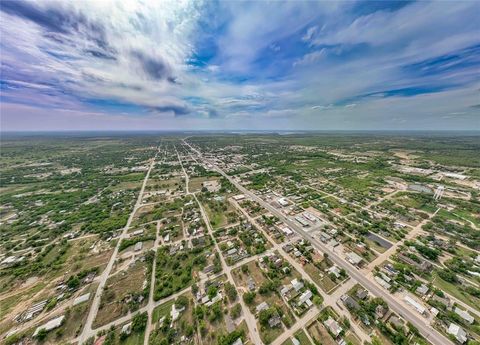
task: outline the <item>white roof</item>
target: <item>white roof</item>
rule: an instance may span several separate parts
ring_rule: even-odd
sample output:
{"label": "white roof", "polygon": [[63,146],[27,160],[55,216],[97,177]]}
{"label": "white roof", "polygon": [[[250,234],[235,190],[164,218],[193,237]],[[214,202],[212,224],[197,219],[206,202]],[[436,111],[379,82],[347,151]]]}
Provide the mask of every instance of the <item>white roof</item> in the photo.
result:
{"label": "white roof", "polygon": [[461,343],[465,343],[467,340],[467,335],[464,329],[462,328],[458,325],[451,323],[447,331],[447,333],[452,335]]}
{"label": "white roof", "polygon": [[246,197],[244,196],[246,195],[241,194],[237,195],[233,196],[233,198],[237,201],[242,200]]}
{"label": "white roof", "polygon": [[239,339],[236,339],[234,343],[231,345],[243,345],[243,342],[241,338],[237,338]]}
{"label": "white roof", "polygon": [[468,312],[457,307],[456,306],[454,312],[470,324],[473,324],[475,320],[473,316],[471,316]]}
{"label": "white roof", "polygon": [[353,252],[350,252],[346,254],[349,261],[353,264],[357,264],[361,262],[362,261],[362,257],[361,257],[357,254]]}
{"label": "white roof", "polygon": [[299,298],[299,302],[301,303],[305,303],[308,300],[313,296],[312,292],[309,290],[305,291]]}
{"label": "white roof", "polygon": [[43,325],[38,327],[37,328],[34,333],[33,336],[35,337],[41,329],[45,329],[47,331],[53,330],[61,325],[65,317],[66,316],[62,315],[49,321]]}
{"label": "white roof", "polygon": [[337,336],[341,333],[342,329],[336,321],[330,316],[329,317],[327,320],[323,322],[326,327],[331,331],[331,333]]}
{"label": "white roof", "polygon": [[406,302],[415,308],[418,313],[423,314],[425,311],[425,307],[424,307],[412,298],[409,296],[405,296],[404,299],[405,303]]}
{"label": "white roof", "polygon": [[260,304],[258,306],[257,304],[256,311],[259,312],[263,310],[268,309],[268,305],[265,301]]}
{"label": "white roof", "polygon": [[76,298],[75,299],[73,302],[73,306],[77,305],[84,302],[88,301],[90,296],[90,293],[88,293],[83,295],[82,295]]}

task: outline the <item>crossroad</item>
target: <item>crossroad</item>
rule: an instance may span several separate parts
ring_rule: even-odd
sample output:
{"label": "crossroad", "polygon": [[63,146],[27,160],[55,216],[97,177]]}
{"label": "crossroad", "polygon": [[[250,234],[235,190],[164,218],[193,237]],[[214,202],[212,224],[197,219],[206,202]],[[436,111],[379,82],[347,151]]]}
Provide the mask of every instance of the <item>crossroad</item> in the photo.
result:
{"label": "crossroad", "polygon": [[435,345],[451,345],[451,341],[441,334],[431,326],[417,314],[398,302],[390,293],[377,285],[354,266],[328,248],[328,247],[305,231],[299,225],[288,218],[280,211],[246,188],[232,177],[226,173],[213,162],[205,158],[201,152],[189,144],[187,141],[183,140],[184,144],[202,158],[204,162],[209,164],[219,173],[237,188],[242,193],[258,203],[286,224],[305,239],[309,241],[316,249],[328,255],[332,262],[346,270],[350,277],[354,279],[370,291],[374,295],[380,297],[387,302],[390,308],[417,328],[422,336]]}

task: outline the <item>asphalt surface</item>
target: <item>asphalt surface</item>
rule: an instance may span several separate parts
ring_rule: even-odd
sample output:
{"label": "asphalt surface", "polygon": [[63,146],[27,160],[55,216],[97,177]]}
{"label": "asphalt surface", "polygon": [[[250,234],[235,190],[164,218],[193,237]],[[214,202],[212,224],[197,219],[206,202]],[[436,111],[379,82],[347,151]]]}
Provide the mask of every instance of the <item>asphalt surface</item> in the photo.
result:
{"label": "asphalt surface", "polygon": [[[242,192],[265,208],[295,231],[306,239],[310,241],[313,246],[322,252],[328,254],[330,260],[340,267],[344,268],[350,276],[367,289],[374,295],[381,298],[386,301],[392,310],[415,326],[423,337],[435,345],[451,345],[453,343],[429,325],[422,320],[420,315],[397,302],[393,296],[370,280],[361,272],[355,267],[332,251],[318,240],[311,236],[298,225],[292,221],[271,205],[244,187],[233,178],[227,174],[212,162],[204,158],[205,161],[213,166],[220,174],[226,178]],[[185,141],[183,142],[200,156],[203,157],[202,153],[190,145]]]}

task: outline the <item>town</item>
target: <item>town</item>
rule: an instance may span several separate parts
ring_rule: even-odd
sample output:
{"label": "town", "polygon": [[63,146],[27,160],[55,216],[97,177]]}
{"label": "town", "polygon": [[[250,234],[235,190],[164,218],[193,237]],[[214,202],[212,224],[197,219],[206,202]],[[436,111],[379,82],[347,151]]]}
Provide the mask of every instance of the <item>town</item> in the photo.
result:
{"label": "town", "polygon": [[480,141],[476,136],[432,137],[370,134],[358,135],[305,133],[285,134],[231,134],[174,133],[123,136],[45,137],[4,139],[2,144],[0,214],[0,342],[6,344],[151,345],[184,344],[213,345],[313,345],[480,344]]}

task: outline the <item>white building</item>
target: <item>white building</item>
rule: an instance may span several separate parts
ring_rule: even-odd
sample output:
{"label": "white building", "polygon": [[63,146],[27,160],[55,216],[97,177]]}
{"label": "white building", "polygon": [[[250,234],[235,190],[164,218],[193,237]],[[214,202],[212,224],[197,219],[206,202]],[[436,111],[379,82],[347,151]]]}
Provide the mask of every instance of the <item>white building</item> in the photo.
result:
{"label": "white building", "polygon": [[447,331],[447,333],[453,335],[457,340],[459,342],[462,344],[466,342],[467,340],[467,334],[465,330],[459,326],[455,324],[451,323]]}
{"label": "white building", "polygon": [[425,307],[424,307],[419,303],[409,296],[405,296],[404,299],[405,302],[413,307],[418,313],[423,314],[425,313]]}
{"label": "white building", "polygon": [[360,264],[363,259],[357,254],[353,252],[346,253],[347,259],[351,264],[356,265]]}
{"label": "white building", "polygon": [[323,322],[324,324],[331,333],[336,337],[341,333],[343,329],[340,326],[333,318],[329,316],[329,318],[325,321]]}
{"label": "white building", "polygon": [[62,315],[49,321],[43,325],[38,327],[37,328],[34,333],[33,336],[34,337],[38,334],[41,329],[45,329],[47,332],[59,327],[62,323],[66,316]]}
{"label": "white building", "polygon": [[83,303],[89,300],[90,294],[91,293],[87,293],[87,294],[82,295],[76,298],[73,302],[73,306],[75,306],[79,304]]}
{"label": "white building", "polygon": [[473,316],[471,316],[468,312],[457,307],[455,307],[454,312],[467,322],[470,324],[473,324],[475,320]]}

